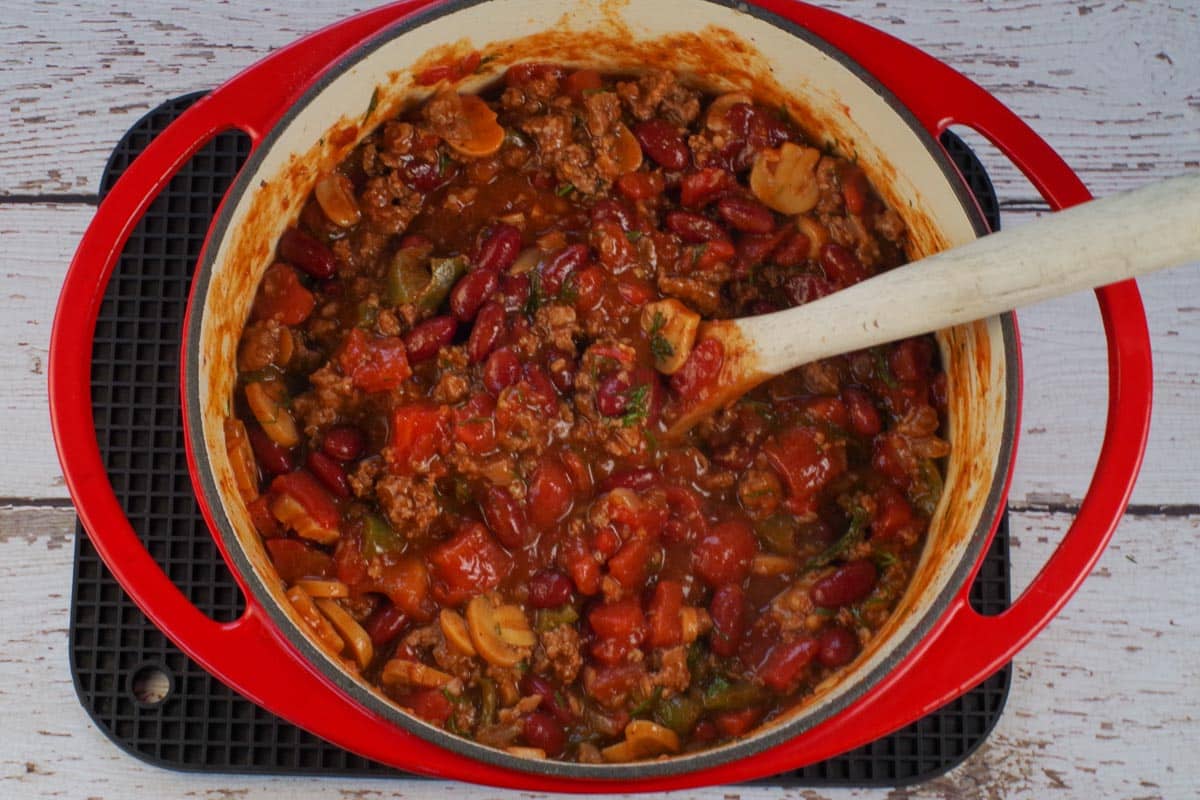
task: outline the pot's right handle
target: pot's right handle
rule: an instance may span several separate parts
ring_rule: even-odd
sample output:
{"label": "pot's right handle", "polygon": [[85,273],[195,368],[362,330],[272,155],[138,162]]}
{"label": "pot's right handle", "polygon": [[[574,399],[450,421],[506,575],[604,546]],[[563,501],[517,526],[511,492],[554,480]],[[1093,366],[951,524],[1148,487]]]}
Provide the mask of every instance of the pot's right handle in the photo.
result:
{"label": "pot's right handle", "polygon": [[[868,741],[906,725],[977,685],[1010,660],[1062,609],[1100,557],[1126,508],[1143,457],[1151,417],[1152,377],[1150,339],[1137,285],[1131,279],[1095,290],[1107,341],[1109,388],[1106,430],[1091,483],[1070,528],[1043,568],[1009,609],[994,617],[979,616],[968,603],[968,580],[935,631],[891,676],[847,713],[815,729],[853,724],[855,740]],[[844,19],[824,10],[807,7],[802,24],[846,50],[891,90],[935,139],[952,123],[968,126],[985,136],[1022,171],[1055,211],[1091,199],[1091,194],[1056,152],[1017,116],[978,85],[932,57],[880,31],[857,25],[849,38]],[[804,763],[827,756],[809,752],[803,756]],[[819,737],[821,745],[844,737]]]}

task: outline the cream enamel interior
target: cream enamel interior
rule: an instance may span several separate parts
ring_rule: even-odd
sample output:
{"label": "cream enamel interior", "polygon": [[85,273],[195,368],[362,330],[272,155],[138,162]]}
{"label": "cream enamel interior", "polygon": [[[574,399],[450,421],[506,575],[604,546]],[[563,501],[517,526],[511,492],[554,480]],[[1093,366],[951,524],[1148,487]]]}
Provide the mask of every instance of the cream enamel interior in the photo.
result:
{"label": "cream enamel interior", "polygon": [[[257,284],[283,228],[293,220],[318,171],[315,164],[336,162],[354,143],[331,144],[334,126],[361,119],[377,86],[381,88],[379,111],[371,123],[416,95],[405,70],[433,47],[464,40],[486,53],[493,42],[509,41],[504,53],[477,82],[483,83],[522,52],[510,41],[546,28],[611,32],[640,41],[715,26],[752,45],[751,62],[770,65],[771,76],[803,107],[808,108],[845,154],[854,153],[887,200],[910,223],[915,257],[976,238],[972,221],[940,167],[903,118],[869,85],[819,48],[759,18],[701,0],[681,14],[678,5],[645,1],[622,4],[580,3],[565,15],[561,4],[539,0],[500,0],[456,9],[386,42],[338,75],[286,122],[245,186],[260,187],[236,197],[227,230],[211,258],[211,280],[203,300],[199,354],[199,397],[208,462],[224,511],[238,539],[225,545],[241,549],[257,574],[244,576],[251,592],[290,610],[237,492],[223,445],[222,421],[232,405],[236,343]],[[994,480],[1003,439],[1006,379],[1001,325],[994,320],[944,331],[939,337],[951,384],[950,437],[953,443],[944,495],[916,578],[889,625],[853,667],[790,716],[805,716],[839,697],[890,656],[893,646],[911,632],[946,587],[972,539],[985,535],[988,521],[980,519]],[[680,52],[679,69],[712,88],[730,88],[728,72],[718,82],[703,76],[703,64]],[[588,62],[603,68],[637,69],[628,57],[598,48]],[[326,671],[342,671],[339,660],[323,655]]]}

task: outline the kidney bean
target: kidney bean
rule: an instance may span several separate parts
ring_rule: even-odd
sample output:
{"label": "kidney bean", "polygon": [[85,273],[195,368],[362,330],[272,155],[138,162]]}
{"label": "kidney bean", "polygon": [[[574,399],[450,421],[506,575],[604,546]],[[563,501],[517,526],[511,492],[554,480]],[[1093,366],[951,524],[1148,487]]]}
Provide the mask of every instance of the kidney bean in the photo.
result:
{"label": "kidney bean", "polygon": [[394,605],[388,604],[372,614],[363,627],[376,648],[381,648],[393,641],[409,626],[411,620],[408,615]]}
{"label": "kidney bean", "polygon": [[469,363],[480,363],[495,349],[504,331],[506,318],[506,313],[503,307],[497,302],[489,301],[480,310],[468,339],[466,347]]}
{"label": "kidney bean", "polygon": [[524,309],[528,301],[531,289],[530,278],[528,274],[512,275],[506,273],[501,276],[501,282],[499,291],[505,310],[511,312],[520,311]]}
{"label": "kidney bean", "polygon": [[755,535],[749,526],[739,521],[728,521],[712,527],[693,550],[693,564],[700,577],[711,586],[717,587],[729,584],[739,584],[749,573],[750,565],[757,548]]}
{"label": "kidney bean", "polygon": [[457,322],[452,316],[443,315],[428,319],[414,326],[404,337],[408,360],[410,364],[422,363],[435,357],[441,348],[448,345],[452,342],[457,329]]}
{"label": "kidney bean", "polygon": [[492,532],[501,543],[511,549],[522,548],[528,537],[528,521],[524,508],[516,500],[507,489],[493,486],[488,489],[482,504],[484,518]]}
{"label": "kidney bean", "polygon": [[485,301],[495,292],[499,285],[498,274],[490,270],[476,269],[460,279],[451,292],[450,297],[450,308],[455,317],[463,322],[471,322]]}
{"label": "kidney bean", "polygon": [[566,395],[574,388],[576,372],[573,360],[565,354],[554,352],[547,358],[547,371],[551,382],[559,393]]}
{"label": "kidney bean", "polygon": [[584,266],[589,258],[588,245],[578,243],[567,246],[541,266],[540,281],[541,293],[547,297],[557,297],[561,291],[568,277]]}
{"label": "kidney bean", "polygon": [[709,241],[699,246],[692,267],[692,271],[702,273],[707,271],[720,264],[726,264],[736,256],[736,250],[732,242],[728,239],[721,238]]}
{"label": "kidney bean", "polygon": [[746,104],[738,104],[731,107],[726,116],[731,130],[736,137],[744,139],[755,150],[777,147],[790,138],[790,131],[786,124],[775,115],[760,108]]}
{"label": "kidney bean", "polygon": [[680,204],[687,208],[697,208],[702,207],[730,189],[736,182],[733,175],[724,168],[709,166],[683,176],[680,181]]}
{"label": "kidney bean", "polygon": [[797,231],[792,231],[775,249],[772,254],[772,259],[777,265],[787,267],[797,267],[806,263],[809,257],[810,245],[808,237]]}
{"label": "kidney bean", "polygon": [[726,584],[715,592],[709,606],[709,612],[713,622],[713,628],[709,638],[710,647],[715,654],[722,657],[730,657],[736,654],[742,640],[745,629],[744,613],[745,609],[745,599],[743,590],[739,584]]}
{"label": "kidney bean", "polygon": [[821,264],[827,277],[840,289],[859,282],[869,277],[866,269],[855,255],[849,250],[835,243],[827,243],[821,249],[819,256]]}
{"label": "kidney bean", "polygon": [[789,276],[784,282],[784,292],[793,306],[802,305],[828,295],[834,291],[834,286],[824,277],[810,273],[800,273]]}
{"label": "kidney bean", "polygon": [[625,173],[618,178],[615,185],[617,190],[630,200],[646,200],[661,195],[665,189],[666,184],[662,175],[657,172],[639,172]]}
{"label": "kidney bean", "polygon": [[628,403],[627,393],[632,383],[630,379],[622,373],[615,373],[602,381],[596,395],[597,407],[601,414],[611,417],[619,416],[624,413]]}
{"label": "kidney bean", "polygon": [[655,297],[657,291],[654,285],[645,280],[627,274],[621,276],[617,282],[617,292],[625,302],[634,307],[640,307]]}
{"label": "kidney bean", "polygon": [[449,181],[457,174],[458,166],[452,162],[444,165],[440,162],[430,162],[414,158],[410,158],[403,161],[398,169],[401,177],[408,186],[424,194],[432,192]]}
{"label": "kidney bean", "polygon": [[557,411],[558,393],[545,371],[538,364],[525,364],[524,369],[525,380],[530,390],[528,399],[531,404],[539,406],[546,415],[552,415]]}
{"label": "kidney bean", "polygon": [[636,248],[619,225],[612,221],[600,221],[593,224],[589,239],[597,252],[601,263],[610,273],[619,275],[638,263],[638,254]]}
{"label": "kidney bean", "polygon": [[821,648],[817,640],[810,638],[803,638],[790,642],[777,644],[771,651],[759,672],[759,676],[767,687],[778,693],[784,693],[793,689],[802,672],[818,654]]}
{"label": "kidney bean", "polygon": [[636,124],[632,131],[645,152],[657,163],[668,170],[684,170],[691,161],[690,153],[681,132],[673,125],[661,118],[655,118]]}
{"label": "kidney bean", "polygon": [[528,601],[530,606],[537,609],[554,608],[561,606],[571,601],[573,586],[569,578],[560,572],[544,571],[536,574],[530,579]]}
{"label": "kidney bean", "polygon": [[633,217],[629,210],[621,203],[608,197],[596,202],[591,212],[591,221],[593,225],[602,222],[609,222],[616,223],[624,231],[630,230],[633,225]]}
{"label": "kidney bean", "polygon": [[913,382],[928,380],[932,369],[933,348],[929,340],[922,337],[904,340],[895,346],[888,355],[888,362],[891,373],[900,381]]}
{"label": "kidney bean", "polygon": [[313,473],[328,490],[339,497],[346,498],[351,497],[351,490],[348,478],[341,464],[319,451],[310,451],[304,465]]}
{"label": "kidney bean", "polygon": [[480,244],[472,261],[475,269],[501,272],[508,269],[514,262],[521,249],[521,232],[511,224],[499,223],[492,227]]}
{"label": "kidney bean", "polygon": [[775,228],[775,218],[771,211],[764,205],[748,198],[740,197],[725,197],[718,202],[717,209],[721,217],[733,228],[742,232],[756,234],[764,234],[769,233]]}
{"label": "kidney bean", "polygon": [[573,502],[573,490],[566,472],[558,462],[551,458],[545,458],[535,470],[529,487],[527,503],[530,520],[537,529],[544,530],[550,529],[569,512]]}
{"label": "kidney bean", "polygon": [[352,461],[360,457],[365,449],[365,438],[358,428],[347,425],[332,427],[325,432],[322,442],[322,451],[329,457],[342,462]]}
{"label": "kidney bean", "polygon": [[548,712],[561,722],[568,723],[574,718],[570,709],[564,702],[560,702],[559,694],[549,680],[531,671],[522,676],[519,684],[522,695],[526,696],[539,695],[542,699],[538,707],[544,711]]}
{"label": "kidney bean", "polygon": [[696,244],[726,238],[726,232],[719,224],[698,214],[682,211],[672,211],[667,213],[665,220],[666,227],[681,238],[685,243]]}
{"label": "kidney bean", "polygon": [[492,352],[485,363],[482,378],[485,388],[494,395],[498,395],[503,389],[516,383],[521,378],[521,366],[519,360],[512,350],[506,347],[502,347]]}
{"label": "kidney bean", "polygon": [[737,248],[737,254],[740,262],[749,266],[753,266],[763,263],[771,253],[787,236],[787,229],[781,229],[765,234],[749,234],[739,237]]}
{"label": "kidney bean", "polygon": [[651,468],[633,468],[614,473],[603,480],[600,485],[601,491],[608,492],[618,488],[626,488],[639,492],[643,492],[657,485],[659,481],[659,474]]}
{"label": "kidney bean", "polygon": [[816,605],[823,608],[835,608],[856,602],[867,596],[875,586],[878,576],[877,570],[873,562],[867,559],[859,559],[847,563],[828,576],[816,582],[810,590],[810,596]]}
{"label": "kidney bean", "polygon": [[843,627],[837,626],[831,626],[824,630],[819,639],[819,650],[817,654],[817,659],[822,665],[832,668],[840,667],[852,661],[858,653],[860,648],[858,639],[852,632]]}
{"label": "kidney bean", "polygon": [[323,280],[331,277],[337,272],[338,266],[336,258],[327,245],[295,227],[291,227],[285,230],[279,241],[278,250],[280,260],[284,261],[300,269],[315,278]]}
{"label": "kidney bean", "polygon": [[556,757],[562,754],[566,740],[566,734],[561,724],[551,716],[542,712],[533,712],[524,717],[522,731],[526,744],[532,747],[539,748],[549,757]]}
{"label": "kidney bean", "polygon": [[861,436],[873,436],[882,430],[882,421],[879,413],[867,394],[859,388],[848,387],[843,390],[842,396],[847,409],[850,429],[855,433]]}
{"label": "kidney bean", "polygon": [[291,451],[273,441],[262,429],[255,425],[246,425],[248,438],[258,463],[268,472],[276,475],[291,472],[295,465]]}

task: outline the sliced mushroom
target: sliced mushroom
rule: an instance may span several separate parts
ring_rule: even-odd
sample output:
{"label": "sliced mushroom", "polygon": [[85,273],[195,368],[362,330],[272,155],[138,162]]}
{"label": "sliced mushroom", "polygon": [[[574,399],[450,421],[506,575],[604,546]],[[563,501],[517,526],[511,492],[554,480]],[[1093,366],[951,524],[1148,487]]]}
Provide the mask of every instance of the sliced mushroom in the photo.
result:
{"label": "sliced mushroom", "polygon": [[641,327],[648,337],[656,368],[663,373],[669,375],[678,371],[690,355],[700,323],[700,316],[679,300],[670,298],[650,303],[642,308]]}
{"label": "sliced mushroom", "polygon": [[766,553],[756,553],[751,562],[751,572],[756,575],[770,577],[794,573],[798,568],[798,563],[796,559],[789,556]]}
{"label": "sliced mushroom", "polygon": [[372,661],[374,654],[373,644],[370,637],[363,628],[336,600],[322,597],[315,600],[315,604],[328,619],[333,626],[341,635],[349,646],[360,668],[365,669]]}
{"label": "sliced mushroom", "polygon": [[647,720],[634,720],[625,727],[625,739],[621,742],[602,749],[601,754],[606,761],[614,763],[625,763],[680,751],[680,743],[678,735],[670,729]]}
{"label": "sliced mushroom", "polygon": [[227,418],[223,424],[226,450],[237,487],[242,498],[247,504],[259,497],[258,484],[258,470],[253,451],[250,445],[245,427],[241,420],[234,418]]}
{"label": "sliced mushroom", "polygon": [[482,99],[474,95],[459,95],[462,118],[465,122],[466,136],[447,140],[449,145],[458,152],[469,157],[485,157],[497,152],[503,143],[505,136],[504,128],[497,122],[496,114]]}
{"label": "sliced mushroom", "polygon": [[392,687],[398,686],[422,688],[438,688],[448,684],[454,679],[451,675],[417,661],[400,658],[393,658],[386,663],[381,673],[380,679],[385,686]]}
{"label": "sliced mushroom", "polygon": [[297,580],[295,585],[299,586],[310,596],[316,598],[344,598],[349,597],[349,588],[347,584],[337,580],[307,579]]}
{"label": "sliced mushroom", "polygon": [[505,751],[512,755],[525,758],[546,759],[546,752],[540,748],[517,746],[504,747]]}
{"label": "sliced mushroom", "polygon": [[509,268],[508,273],[512,275],[518,275],[527,273],[535,269],[538,265],[543,255],[542,248],[534,246],[522,250]]}
{"label": "sliced mushroom", "polygon": [[501,605],[499,595],[493,594],[476,596],[468,604],[466,612],[466,623],[471,640],[478,654],[490,664],[502,667],[513,667],[529,656],[529,649],[537,641],[523,612],[519,607]]}
{"label": "sliced mushroom", "polygon": [[350,179],[344,174],[335,171],[322,174],[317,180],[314,187],[314,195],[318,204],[327,218],[336,225],[343,228],[353,227],[361,221],[362,215]]}
{"label": "sliced mushroom", "polygon": [[719,96],[711,103],[705,118],[705,124],[708,129],[717,132],[723,132],[729,129],[727,117],[729,111],[733,106],[741,104],[752,105],[752,99],[749,95],[739,92],[731,92]]}
{"label": "sliced mushroom", "polygon": [[462,655],[475,656],[477,652],[471,640],[466,623],[460,614],[450,609],[443,609],[439,615],[439,624],[446,641],[451,647]]}
{"label": "sliced mushroom", "polygon": [[792,215],[805,213],[815,207],[819,198],[819,187],[815,173],[815,168],[821,156],[820,150],[800,146],[786,141],[779,149],[760,151],[756,157],[750,176],[750,187],[753,193],[760,201],[779,212]]}
{"label": "sliced mushroom", "polygon": [[709,631],[712,627],[712,619],[708,612],[702,608],[684,606],[680,612],[681,631],[683,644],[690,644]]}
{"label": "sliced mushroom", "polygon": [[252,412],[268,437],[281,446],[288,448],[296,446],[300,440],[299,433],[292,416],[286,405],[287,398],[286,388],[281,381],[257,381],[248,384],[245,388],[245,395]]}
{"label": "sliced mushroom", "polygon": [[335,630],[329,620],[314,603],[313,599],[300,586],[293,586],[287,591],[286,595],[292,605],[307,625],[314,633],[320,643],[333,653],[338,654],[344,649],[345,643]]}
{"label": "sliced mushroom", "polygon": [[301,537],[325,545],[335,544],[340,539],[340,531],[335,527],[328,527],[317,520],[304,506],[299,500],[287,493],[276,493],[270,504],[271,514],[286,527],[294,531]]}
{"label": "sliced mushroom", "polygon": [[623,123],[619,122],[613,127],[616,134],[615,149],[615,158],[620,175],[638,170],[643,161],[643,153],[640,145],[633,133]]}
{"label": "sliced mushroom", "polygon": [[829,234],[825,227],[812,217],[804,216],[797,219],[797,229],[808,239],[809,245],[808,258],[815,259],[819,257],[822,247],[828,242]]}

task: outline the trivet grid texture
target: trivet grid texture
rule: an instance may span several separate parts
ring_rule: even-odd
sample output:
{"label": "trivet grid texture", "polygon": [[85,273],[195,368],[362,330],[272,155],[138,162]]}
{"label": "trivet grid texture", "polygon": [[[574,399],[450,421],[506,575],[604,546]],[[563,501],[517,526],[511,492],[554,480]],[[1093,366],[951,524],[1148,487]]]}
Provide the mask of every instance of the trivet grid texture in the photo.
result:
{"label": "trivet grid texture", "polygon": [[[179,343],[191,274],[213,213],[249,152],[249,138],[232,130],[211,140],[181,171],[155,201],[127,243],[106,290],[93,345],[92,389],[97,437],[113,487],[132,524],[158,563],[197,608],[221,622],[237,618],[245,604],[201,517],[193,495],[184,452],[178,388]],[[281,720],[244,699],[196,666],[161,634],[123,593],[78,525],[71,627],[71,663],[79,698],[99,728],[119,746],[146,762],[173,769],[314,775],[397,776],[406,774],[353,755]],[[1007,667],[964,696],[901,731],[836,758],[757,782],[777,786],[894,785],[932,778],[958,763],[985,739],[1005,705],[1011,670]],[[201,95],[193,94],[167,102],[143,118],[120,142],[109,161],[102,182],[102,196],[150,141]],[[972,603],[983,613],[996,613],[1009,605],[1006,521],[972,590]],[[998,228],[998,209],[989,179],[967,146],[948,132],[943,140],[979,200],[993,228]],[[156,679],[165,689],[165,697],[145,699]]]}

